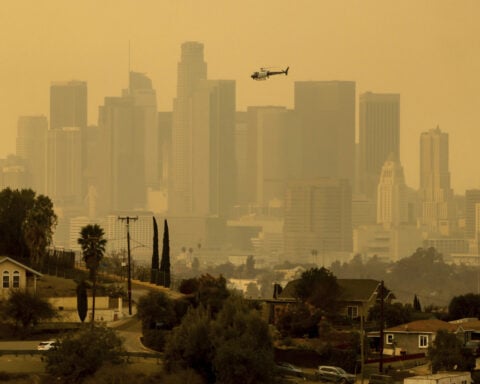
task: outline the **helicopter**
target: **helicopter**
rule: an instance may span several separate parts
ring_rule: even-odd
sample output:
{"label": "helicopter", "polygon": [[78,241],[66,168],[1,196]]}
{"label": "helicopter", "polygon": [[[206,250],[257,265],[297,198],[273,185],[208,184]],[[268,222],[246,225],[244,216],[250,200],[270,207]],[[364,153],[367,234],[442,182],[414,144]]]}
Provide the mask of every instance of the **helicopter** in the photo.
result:
{"label": "helicopter", "polygon": [[258,71],[254,72],[251,76],[251,78],[258,81],[259,80],[267,80],[270,76],[274,75],[283,74],[288,75],[289,68],[288,66],[285,70],[277,71],[269,71],[268,68],[260,68],[260,71]]}

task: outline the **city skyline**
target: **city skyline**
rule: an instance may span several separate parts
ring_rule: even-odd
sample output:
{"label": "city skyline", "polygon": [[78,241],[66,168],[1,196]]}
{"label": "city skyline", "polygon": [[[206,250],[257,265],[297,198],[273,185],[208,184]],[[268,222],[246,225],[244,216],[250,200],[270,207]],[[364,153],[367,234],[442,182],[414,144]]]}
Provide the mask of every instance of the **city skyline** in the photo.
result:
{"label": "city skyline", "polygon": [[[20,116],[48,114],[48,89],[52,81],[87,81],[89,94],[88,108],[89,124],[97,124],[98,109],[105,96],[118,95],[118,90],[128,86],[128,69],[145,73],[150,77],[157,92],[159,111],[171,111],[176,88],[176,67],[181,43],[188,41],[203,42],[210,79],[231,79],[237,82],[237,110],[244,111],[249,106],[271,105],[293,107],[295,81],[355,81],[358,119],[358,95],[365,92],[398,93],[401,97],[401,157],[407,184],[415,188],[419,186],[418,139],[420,133],[438,126],[450,136],[452,186],[456,194],[464,194],[464,189],[480,188],[480,179],[475,168],[477,134],[475,128],[478,123],[476,109],[480,79],[476,69],[480,63],[480,54],[472,48],[478,45],[480,28],[474,18],[480,9],[480,3],[465,0],[455,4],[441,0],[434,3],[408,1],[393,4],[372,0],[362,2],[304,1],[294,7],[287,1],[244,2],[232,6],[214,0],[206,7],[187,0],[161,4],[146,0],[141,8],[122,0],[111,4],[88,1],[73,5],[54,0],[47,3],[8,2],[2,13],[0,27],[5,40],[0,97],[0,123],[2,127],[0,158],[14,152],[17,121]],[[290,66],[289,76],[260,83],[251,81],[250,74],[261,66]]]}

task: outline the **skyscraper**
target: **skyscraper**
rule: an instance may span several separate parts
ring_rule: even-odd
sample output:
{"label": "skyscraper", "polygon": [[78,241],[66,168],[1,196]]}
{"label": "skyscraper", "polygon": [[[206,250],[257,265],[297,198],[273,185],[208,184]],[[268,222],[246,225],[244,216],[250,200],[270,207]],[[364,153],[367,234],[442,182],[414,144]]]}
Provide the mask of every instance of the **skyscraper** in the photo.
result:
{"label": "skyscraper", "polygon": [[78,127],[81,129],[87,126],[87,83],[83,81],[69,81],[67,82],[52,82],[50,89],[50,129],[57,129],[65,127]]}
{"label": "skyscraper", "polygon": [[193,176],[192,161],[193,135],[194,124],[192,112],[193,95],[198,86],[199,81],[207,78],[207,65],[204,61],[203,55],[204,51],[203,44],[196,42],[187,42],[181,45],[181,60],[178,64],[177,85],[177,96],[174,100],[173,105],[172,128],[172,158],[169,194],[169,208],[170,212],[176,215],[190,215],[194,211],[193,200],[192,180]]}
{"label": "skyscraper", "polygon": [[[81,171],[78,185],[80,195],[86,195],[86,184],[83,179],[83,172],[86,167],[86,155],[85,130],[87,126],[87,83],[84,81],[68,81],[64,82],[52,82],[50,88],[50,130],[60,130],[64,128],[78,128],[78,132],[80,139],[81,152],[73,151],[79,158],[74,161],[79,164]],[[48,161],[57,161],[51,156],[47,156],[47,174],[60,174],[54,167],[57,166],[62,166],[60,162],[52,163]],[[61,184],[61,178],[52,184],[54,176],[49,176],[50,190],[53,186]],[[54,136],[50,136],[47,146],[55,142]],[[47,152],[51,154],[54,152],[58,153],[58,148],[51,150],[47,147]]]}
{"label": "skyscraper", "polygon": [[444,235],[448,235],[452,231],[454,223],[454,215],[453,192],[450,186],[449,157],[449,147],[448,134],[442,131],[437,127],[421,134],[420,141],[420,190],[421,212],[420,223],[427,231]]}
{"label": "skyscraper", "polygon": [[353,186],[354,169],[355,135],[355,82],[349,81],[297,81],[295,85],[295,112],[297,116],[302,144],[301,177],[305,178],[328,177],[347,179]]}
{"label": "skyscraper", "polygon": [[52,199],[56,206],[75,206],[81,204],[82,200],[82,178],[81,155],[82,148],[80,127],[65,127],[64,128],[52,129],[48,130],[47,151],[47,163],[49,166],[47,174],[47,193]]}
{"label": "skyscraper", "polygon": [[27,184],[38,194],[46,194],[46,188],[45,182],[46,174],[46,163],[45,159],[48,122],[46,116],[21,116],[18,121],[17,129],[16,148],[16,155],[24,160],[27,168],[28,178]]}
{"label": "skyscraper", "polygon": [[465,191],[465,238],[472,239],[476,237],[476,220],[477,204],[480,204],[480,189],[471,189]]}
{"label": "skyscraper", "polygon": [[[158,115],[157,106],[156,93],[152,86],[151,80],[145,74],[131,71],[129,81],[129,95],[134,99],[135,117],[136,129],[144,132],[144,152],[145,182],[147,187],[159,187],[161,177],[159,167],[159,161],[158,157],[159,147]],[[143,126],[141,129],[139,125]]]}
{"label": "skyscraper", "polygon": [[250,204],[265,210],[273,200],[284,200],[286,179],[290,176],[289,169],[292,163],[289,153],[294,144],[291,133],[292,125],[292,112],[283,107],[265,106],[261,107],[247,107],[247,136],[246,167],[248,171],[246,183],[248,200]]}
{"label": "skyscraper", "polygon": [[286,190],[284,232],[285,256],[286,260],[305,261],[312,261],[311,256],[312,249],[323,258],[333,252],[351,252],[353,237],[351,216],[351,206],[352,196],[350,184],[347,180],[343,180],[331,178],[318,178],[306,180],[293,180],[288,182]]}
{"label": "skyscraper", "polygon": [[159,144],[158,127],[158,116],[155,90],[149,77],[142,73],[130,72],[128,89],[124,89],[120,97],[105,97],[104,105],[99,108],[98,134],[101,144],[98,156],[98,190],[99,208],[103,208],[103,213],[120,210],[124,211],[139,210],[145,209],[147,202],[147,187],[159,187],[161,177],[159,169],[158,148]]}
{"label": "skyscraper", "polygon": [[145,203],[146,194],[144,174],[145,170],[144,157],[144,133],[142,125],[136,126],[134,98],[125,93],[122,97],[105,97],[104,105],[99,108],[99,119],[100,139],[102,143],[100,150],[98,169],[100,173],[98,191],[99,206],[106,212],[113,210],[125,210],[142,209]]}
{"label": "skyscraper", "polygon": [[393,153],[384,164],[381,170],[378,186],[377,201],[377,223],[382,225],[386,228],[392,228],[408,222],[408,210],[407,189],[404,177],[403,168],[396,159]]}
{"label": "skyscraper", "polygon": [[360,193],[371,199],[375,199],[380,173],[385,162],[391,153],[396,159],[400,160],[400,96],[397,94],[379,94],[368,92],[360,95],[359,114],[359,132],[360,160],[359,179]]}
{"label": "skyscraper", "polygon": [[235,82],[231,80],[207,80],[207,67],[203,57],[203,44],[196,42],[182,43],[181,61],[178,66],[177,97],[174,101],[172,135],[172,170],[170,179],[169,202],[169,213],[178,216],[200,216],[215,215],[221,217],[227,216],[233,207],[236,189],[234,140],[235,136]]}

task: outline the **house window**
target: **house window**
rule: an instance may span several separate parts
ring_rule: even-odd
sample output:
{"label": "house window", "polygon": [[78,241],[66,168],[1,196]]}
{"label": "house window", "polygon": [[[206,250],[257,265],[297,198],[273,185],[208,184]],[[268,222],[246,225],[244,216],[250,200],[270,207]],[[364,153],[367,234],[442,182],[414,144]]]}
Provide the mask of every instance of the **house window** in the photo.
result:
{"label": "house window", "polygon": [[14,271],[13,274],[13,285],[12,283],[13,288],[19,288],[20,286],[20,275],[19,271]]}
{"label": "house window", "polygon": [[428,335],[419,335],[419,347],[422,348],[427,348],[428,346]]}
{"label": "house window", "polygon": [[352,319],[354,319],[358,317],[358,307],[356,306],[348,306],[347,309],[347,316]]}
{"label": "house window", "polygon": [[3,274],[3,278],[2,287],[5,288],[9,288],[10,286],[10,280],[9,273],[8,271],[4,271]]}
{"label": "house window", "polygon": [[386,334],[386,344],[393,344],[394,340],[394,334]]}

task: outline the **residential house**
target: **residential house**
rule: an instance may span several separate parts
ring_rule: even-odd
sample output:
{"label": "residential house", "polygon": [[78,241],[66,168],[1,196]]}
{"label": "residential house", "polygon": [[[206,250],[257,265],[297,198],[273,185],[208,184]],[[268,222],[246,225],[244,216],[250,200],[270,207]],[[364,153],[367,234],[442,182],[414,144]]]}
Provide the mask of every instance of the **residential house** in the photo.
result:
{"label": "residential house", "polygon": [[[340,303],[340,314],[351,319],[359,319],[362,315],[366,317],[369,311],[381,298],[380,292],[381,290],[381,282],[373,279],[336,279],[340,289],[340,297],[338,298]],[[289,282],[278,297],[281,299],[291,299],[296,297],[295,287],[299,279]],[[384,292],[383,297],[385,303],[390,303],[395,297],[393,292],[384,287]]]}
{"label": "residential house", "polygon": [[[384,338],[383,349],[384,354],[393,356],[405,354],[413,354],[422,353],[426,355],[429,348],[440,330],[445,330],[456,334],[459,330],[459,326],[451,323],[436,319],[428,319],[426,320],[419,320],[396,326],[384,330],[383,335]],[[380,337],[380,333],[376,331],[368,334],[369,340],[377,339]]]}
{"label": "residential house", "polygon": [[23,290],[32,289],[35,293],[36,289],[36,280],[43,275],[41,273],[7,256],[0,256],[0,274],[2,278],[2,283],[0,289],[0,299],[6,299],[12,289]]}
{"label": "residential house", "polygon": [[464,337],[462,341],[466,343],[467,342],[473,340],[480,340],[480,320],[476,318],[464,318],[459,320],[451,321],[450,323],[458,325],[459,329]]}

